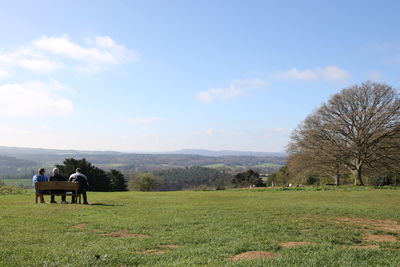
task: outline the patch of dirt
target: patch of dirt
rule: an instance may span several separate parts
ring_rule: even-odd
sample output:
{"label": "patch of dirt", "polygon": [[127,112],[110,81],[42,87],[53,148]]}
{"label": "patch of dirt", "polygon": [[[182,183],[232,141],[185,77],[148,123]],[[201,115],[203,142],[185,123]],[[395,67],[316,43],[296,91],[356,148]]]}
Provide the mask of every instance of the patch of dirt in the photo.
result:
{"label": "patch of dirt", "polygon": [[385,242],[396,242],[398,241],[396,237],[391,235],[376,235],[368,233],[364,238],[364,240],[368,241]]}
{"label": "patch of dirt", "polygon": [[174,249],[182,247],[181,246],[173,244],[169,244],[165,245],[159,245],[160,248],[165,248]]}
{"label": "patch of dirt", "polygon": [[128,237],[143,238],[147,238],[151,237],[149,235],[139,234],[131,233],[127,230],[123,230],[115,232],[104,234],[103,235],[103,236],[114,237]]}
{"label": "patch of dirt", "polygon": [[149,250],[142,251],[136,252],[134,253],[138,254],[165,254],[166,252],[165,250],[161,250],[151,249]]}
{"label": "patch of dirt", "polygon": [[85,223],[80,223],[82,224],[78,224],[74,226],[73,227],[77,229],[84,229],[89,225]]}
{"label": "patch of dirt", "polygon": [[377,229],[392,232],[400,232],[400,224],[397,222],[393,220],[377,220],[361,218],[335,218],[337,219],[333,219],[338,222],[342,222],[350,224],[362,226],[364,227]]}
{"label": "patch of dirt", "polygon": [[354,246],[349,246],[349,248],[353,248],[368,249],[378,249],[381,248],[377,245],[363,245],[365,246],[361,245],[352,245]]}
{"label": "patch of dirt", "polygon": [[264,251],[250,251],[242,253],[229,258],[229,260],[234,262],[239,261],[249,260],[258,259],[269,259],[280,256],[280,255],[281,254],[272,252]]}
{"label": "patch of dirt", "polygon": [[282,247],[286,248],[290,247],[305,246],[315,244],[312,242],[308,242],[302,241],[304,242],[283,242],[279,244]]}

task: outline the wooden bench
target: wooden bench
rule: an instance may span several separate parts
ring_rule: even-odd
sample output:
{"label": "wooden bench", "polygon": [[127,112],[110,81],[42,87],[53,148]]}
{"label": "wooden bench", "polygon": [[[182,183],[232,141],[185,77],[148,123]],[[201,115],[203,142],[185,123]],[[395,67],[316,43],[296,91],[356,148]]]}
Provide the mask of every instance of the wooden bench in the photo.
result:
{"label": "wooden bench", "polygon": [[[36,194],[35,199],[36,203],[38,203],[38,198],[43,197],[43,195],[64,195],[60,193],[53,193],[50,191],[57,190],[63,190],[75,193],[76,198],[75,200],[77,204],[77,199],[79,199],[79,203],[80,205],[81,203],[81,196],[80,192],[78,195],[79,187],[79,183],[74,182],[60,181],[52,181],[48,182],[36,182],[35,185]],[[47,191],[48,192],[43,192],[43,191]],[[67,194],[67,192],[64,193]],[[40,191],[42,192],[37,192]]]}

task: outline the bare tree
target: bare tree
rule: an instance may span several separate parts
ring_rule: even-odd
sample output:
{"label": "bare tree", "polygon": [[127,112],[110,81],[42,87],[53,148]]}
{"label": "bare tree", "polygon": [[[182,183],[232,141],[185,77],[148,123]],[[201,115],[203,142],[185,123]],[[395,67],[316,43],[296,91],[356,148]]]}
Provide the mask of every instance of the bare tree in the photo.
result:
{"label": "bare tree", "polygon": [[329,151],[321,149],[315,149],[313,150],[309,149],[305,149],[304,147],[299,147],[298,143],[292,143],[288,146],[288,150],[290,154],[288,158],[287,164],[288,168],[291,173],[313,173],[322,174],[330,177],[334,180],[334,184],[339,187],[340,183],[340,180],[348,175],[349,172],[347,167],[341,162],[340,156],[334,153],[334,151]]}
{"label": "bare tree", "polygon": [[347,88],[332,96],[330,100],[310,115],[305,120],[292,135],[289,147],[289,152],[296,152],[311,153],[321,160],[346,166],[355,174],[355,184],[363,185],[362,171],[365,166],[399,163],[398,152],[400,145],[398,139],[400,132],[400,101],[398,91],[385,84],[369,82],[365,82],[359,86],[357,85]]}

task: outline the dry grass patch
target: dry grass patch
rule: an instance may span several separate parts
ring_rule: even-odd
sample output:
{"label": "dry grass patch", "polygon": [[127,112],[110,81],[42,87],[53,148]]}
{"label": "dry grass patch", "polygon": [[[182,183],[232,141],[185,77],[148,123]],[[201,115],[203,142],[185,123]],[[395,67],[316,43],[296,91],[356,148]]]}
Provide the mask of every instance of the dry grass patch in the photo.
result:
{"label": "dry grass patch", "polygon": [[122,230],[120,231],[104,234],[103,235],[103,236],[114,237],[127,237],[144,238],[148,238],[151,236],[142,234],[131,233],[127,230]]}
{"label": "dry grass patch", "polygon": [[234,256],[229,258],[229,260],[234,262],[239,261],[249,260],[258,259],[269,259],[274,258],[280,256],[280,255],[281,254],[272,252],[264,251],[248,251]]}
{"label": "dry grass patch", "polygon": [[78,224],[74,226],[73,227],[77,229],[82,229],[80,230],[87,228],[88,224],[84,223],[80,223],[82,224]]}
{"label": "dry grass patch", "polygon": [[391,235],[377,235],[369,233],[364,237],[364,240],[368,241],[383,242],[396,242],[398,241],[396,237]]}
{"label": "dry grass patch", "polygon": [[315,244],[312,242],[308,242],[302,241],[304,242],[283,242],[279,244],[280,246],[285,248],[292,247],[305,246]]}
{"label": "dry grass patch", "polygon": [[400,224],[397,222],[393,220],[377,220],[361,218],[335,218],[334,220],[337,222],[342,222],[354,225],[362,226],[367,228],[371,228],[392,232],[400,232]]}

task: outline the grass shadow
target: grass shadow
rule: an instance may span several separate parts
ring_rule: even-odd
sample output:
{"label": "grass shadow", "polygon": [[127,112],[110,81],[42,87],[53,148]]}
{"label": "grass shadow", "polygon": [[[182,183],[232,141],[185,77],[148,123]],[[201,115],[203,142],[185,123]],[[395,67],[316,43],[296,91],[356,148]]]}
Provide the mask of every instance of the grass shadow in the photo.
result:
{"label": "grass shadow", "polygon": [[115,204],[99,203],[90,203],[89,206],[124,206],[124,204]]}

